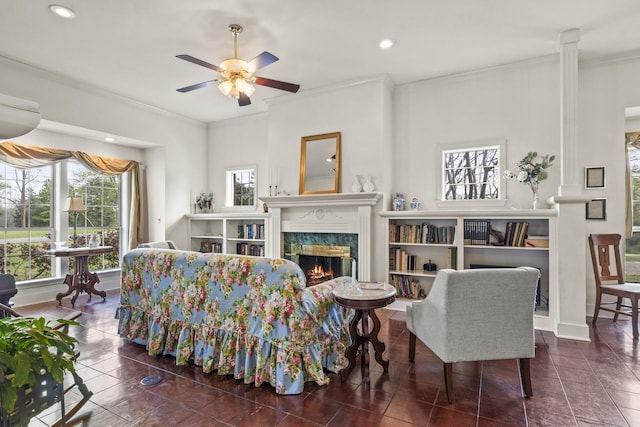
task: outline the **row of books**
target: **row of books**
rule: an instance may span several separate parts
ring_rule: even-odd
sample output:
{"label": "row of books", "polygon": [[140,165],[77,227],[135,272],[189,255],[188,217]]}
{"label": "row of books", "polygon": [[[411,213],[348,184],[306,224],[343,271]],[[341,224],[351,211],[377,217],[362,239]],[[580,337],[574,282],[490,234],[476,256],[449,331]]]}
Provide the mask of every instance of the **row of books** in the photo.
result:
{"label": "row of books", "polygon": [[256,224],[242,224],[238,225],[238,238],[245,239],[264,239],[264,224],[254,223]]}
{"label": "row of books", "polygon": [[528,222],[507,222],[506,227],[504,239],[504,246],[524,247],[528,229],[529,225]]}
{"label": "row of books", "polygon": [[445,244],[453,244],[455,237],[455,226],[438,226],[426,223],[420,224],[390,224],[389,231],[389,241],[397,243],[419,243],[424,244],[428,243]]}
{"label": "row of books", "polygon": [[488,245],[491,231],[491,226],[490,221],[479,219],[466,219],[464,222],[464,245]]}
{"label": "row of books", "polygon": [[396,290],[396,295],[399,297],[408,298],[412,298],[416,299],[424,296],[422,291],[418,280],[414,278],[408,276],[398,275],[391,275],[390,284],[394,286]]}
{"label": "row of books", "polygon": [[393,248],[392,250],[394,254],[390,264],[390,268],[394,270],[407,271],[411,271],[416,270],[417,266],[417,257],[414,255],[409,255],[405,250],[398,248]]}
{"label": "row of books", "polygon": [[264,256],[264,245],[258,245],[246,243],[237,243],[236,248],[236,254],[241,255]]}
{"label": "row of books", "polygon": [[[417,256],[408,254],[406,251],[400,248],[390,248],[389,265],[389,269],[392,271],[423,271],[423,265],[419,263]],[[448,247],[445,265],[439,267],[457,269],[457,247]]]}
{"label": "row of books", "polygon": [[199,251],[203,253],[211,253],[209,252],[218,253],[222,253],[222,243],[218,242],[214,242],[203,240],[200,244],[200,249]]}

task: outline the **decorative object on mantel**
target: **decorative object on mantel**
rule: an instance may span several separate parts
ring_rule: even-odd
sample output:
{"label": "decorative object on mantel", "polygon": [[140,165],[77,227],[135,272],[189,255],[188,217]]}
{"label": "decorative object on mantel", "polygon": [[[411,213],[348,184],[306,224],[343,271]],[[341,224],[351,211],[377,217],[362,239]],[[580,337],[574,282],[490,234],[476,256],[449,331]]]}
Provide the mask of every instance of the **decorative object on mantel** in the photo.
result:
{"label": "decorative object on mantel", "polygon": [[405,207],[405,199],[403,194],[401,193],[395,193],[395,195],[393,201],[393,210],[396,211],[403,211]]}
{"label": "decorative object on mantel", "polygon": [[208,213],[213,212],[215,208],[215,203],[214,205],[215,199],[213,193],[206,193],[202,192],[196,200],[196,204],[199,209],[204,213]]}
{"label": "decorative object on mantel", "polygon": [[523,159],[518,162],[514,162],[518,169],[517,175],[509,170],[505,170],[505,178],[516,178],[518,182],[527,184],[533,192],[533,198],[532,209],[539,209],[539,202],[538,195],[539,183],[547,178],[548,176],[546,169],[550,167],[555,159],[555,155],[548,155],[541,156],[541,162],[534,162],[539,153],[535,152],[529,152]]}
{"label": "decorative object on mantel", "polygon": [[353,182],[351,186],[351,192],[355,193],[360,192],[362,192],[363,188],[360,182],[360,176],[356,174],[355,176],[354,174],[354,178]]}
{"label": "decorative object on mantel", "polygon": [[420,202],[417,197],[413,197],[411,202],[410,205],[411,209],[415,211],[419,210],[420,206]]}
{"label": "decorative object on mantel", "polygon": [[365,181],[363,185],[363,190],[366,192],[374,192],[375,188],[375,186],[373,183],[371,175],[367,175]]}

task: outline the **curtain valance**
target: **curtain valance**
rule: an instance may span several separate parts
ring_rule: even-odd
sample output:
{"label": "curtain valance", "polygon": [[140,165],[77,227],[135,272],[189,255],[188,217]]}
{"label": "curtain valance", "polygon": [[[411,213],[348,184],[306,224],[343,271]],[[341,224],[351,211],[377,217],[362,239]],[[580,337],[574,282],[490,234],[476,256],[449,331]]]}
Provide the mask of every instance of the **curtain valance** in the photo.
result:
{"label": "curtain valance", "polygon": [[129,186],[130,202],[130,217],[129,249],[135,248],[141,242],[145,241],[146,231],[146,223],[143,219],[142,192],[142,185],[140,166],[137,161],[129,160],[123,160],[100,156],[90,155],[85,152],[65,150],[34,146],[23,146],[10,142],[2,142],[0,146],[0,160],[17,168],[33,168],[52,164],[66,159],[73,158],[77,160],[87,168],[99,173],[115,175],[130,172]]}

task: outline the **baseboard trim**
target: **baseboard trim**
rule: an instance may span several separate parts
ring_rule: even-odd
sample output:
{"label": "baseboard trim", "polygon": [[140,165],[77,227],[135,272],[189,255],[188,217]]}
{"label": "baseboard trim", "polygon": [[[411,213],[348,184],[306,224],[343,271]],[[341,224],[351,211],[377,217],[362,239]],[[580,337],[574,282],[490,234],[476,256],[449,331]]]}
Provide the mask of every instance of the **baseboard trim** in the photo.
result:
{"label": "baseboard trim", "polygon": [[555,335],[559,338],[571,339],[576,340],[590,342],[589,332],[589,328],[585,323],[577,324],[569,323],[565,323],[559,322],[557,326]]}

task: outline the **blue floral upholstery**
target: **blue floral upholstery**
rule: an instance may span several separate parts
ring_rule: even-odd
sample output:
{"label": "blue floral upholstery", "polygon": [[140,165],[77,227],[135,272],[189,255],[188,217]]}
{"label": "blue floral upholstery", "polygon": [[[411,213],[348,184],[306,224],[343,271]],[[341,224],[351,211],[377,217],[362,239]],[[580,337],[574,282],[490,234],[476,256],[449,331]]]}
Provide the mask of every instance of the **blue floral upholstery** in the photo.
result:
{"label": "blue floral upholstery", "polygon": [[345,311],[334,302],[332,288],[347,284],[352,279],[343,277],[307,288],[303,272],[295,263],[286,260],[260,257],[215,254],[147,248],[139,248],[125,254],[122,265],[121,301],[116,314],[119,320],[118,333],[123,337],[146,346],[150,356],[168,354],[176,357],[176,365],[183,365],[192,361],[207,373],[215,371],[221,375],[233,374],[235,378],[258,386],[265,382],[271,384],[279,394],[300,394],[307,380],[322,385],[330,381],[323,368],[334,373],[346,366],[345,349],[349,344],[348,323],[353,313]]}

